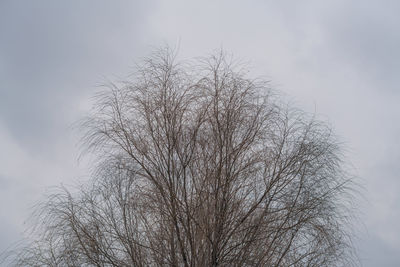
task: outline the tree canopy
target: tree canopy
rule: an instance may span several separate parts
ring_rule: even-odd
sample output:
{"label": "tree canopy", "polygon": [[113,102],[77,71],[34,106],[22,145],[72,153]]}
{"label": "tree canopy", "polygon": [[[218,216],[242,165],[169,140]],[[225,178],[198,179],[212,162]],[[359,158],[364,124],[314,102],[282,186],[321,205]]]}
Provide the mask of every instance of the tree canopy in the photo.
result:
{"label": "tree canopy", "polygon": [[177,62],[170,51],[161,50],[142,62],[131,80],[109,85],[107,90],[98,94],[94,112],[82,125],[85,130],[84,141],[86,149],[95,153],[99,158],[91,180],[77,192],[71,193],[65,188],[53,194],[37,208],[34,241],[18,251],[13,263],[17,266],[344,266],[355,264],[349,229],[349,200],[351,196],[351,180],[346,173],[341,146],[328,124],[284,103],[269,87],[268,82],[248,78],[246,70],[235,65],[222,53],[189,62]]}

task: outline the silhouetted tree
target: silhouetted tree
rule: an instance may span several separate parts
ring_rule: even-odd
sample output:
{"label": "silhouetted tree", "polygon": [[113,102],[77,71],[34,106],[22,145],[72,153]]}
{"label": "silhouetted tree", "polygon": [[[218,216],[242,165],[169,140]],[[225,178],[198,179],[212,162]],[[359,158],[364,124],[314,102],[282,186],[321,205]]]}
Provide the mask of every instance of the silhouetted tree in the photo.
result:
{"label": "silhouetted tree", "polygon": [[110,85],[107,91],[98,95],[95,113],[83,123],[86,132],[84,139],[87,149],[99,154],[98,166],[90,183],[73,194],[63,188],[38,207],[36,218],[35,241],[19,251],[14,262],[16,266],[317,266],[348,266],[355,264],[347,225],[349,216],[347,210],[351,183],[344,170],[340,145],[326,124],[298,110],[283,104],[276,95],[272,94],[267,82],[249,79],[243,70],[238,70],[222,53],[192,63],[175,63],[172,53],[162,50],[144,61],[130,82]]}

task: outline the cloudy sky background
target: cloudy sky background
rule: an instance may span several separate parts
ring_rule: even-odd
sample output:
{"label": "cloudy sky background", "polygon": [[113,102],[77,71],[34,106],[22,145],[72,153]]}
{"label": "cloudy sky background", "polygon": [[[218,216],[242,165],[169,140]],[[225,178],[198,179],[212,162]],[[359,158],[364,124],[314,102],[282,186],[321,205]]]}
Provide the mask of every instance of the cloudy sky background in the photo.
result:
{"label": "cloudy sky background", "polygon": [[359,204],[361,217],[357,228],[359,253],[363,266],[400,266],[400,102],[400,1],[231,1],[75,1],[14,1],[0,0],[0,252],[22,238],[31,208],[51,186],[74,184],[78,180],[87,179],[88,173],[86,161],[78,161],[79,151],[77,144],[79,133],[71,129],[71,125],[87,113],[91,105],[91,97],[106,79],[116,81],[124,79],[132,72],[134,64],[160,45],[179,46],[179,57],[187,59],[208,54],[222,47],[239,59],[250,62],[252,75],[266,77],[274,88],[278,89],[299,107],[311,113],[315,111],[330,122],[347,145],[348,156],[365,189],[364,198]]}

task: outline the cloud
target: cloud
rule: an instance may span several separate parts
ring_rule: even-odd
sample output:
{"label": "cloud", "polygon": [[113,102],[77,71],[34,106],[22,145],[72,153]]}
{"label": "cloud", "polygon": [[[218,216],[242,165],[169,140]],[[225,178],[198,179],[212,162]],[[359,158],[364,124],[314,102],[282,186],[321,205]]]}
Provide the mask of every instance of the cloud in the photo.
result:
{"label": "cloud", "polygon": [[397,225],[400,218],[398,211],[400,190],[398,162],[400,158],[398,139],[400,132],[399,80],[400,54],[398,50],[400,43],[398,10],[400,5],[397,1],[250,1],[203,1],[199,2],[179,1],[74,1],[58,2],[45,0],[36,2],[4,1],[0,2],[0,98],[0,172],[1,220],[0,231],[1,247],[13,239],[17,239],[30,202],[38,199],[45,187],[59,184],[81,174],[75,159],[79,149],[74,146],[77,138],[68,127],[90,107],[90,97],[104,76],[112,80],[122,79],[130,73],[135,61],[149,53],[153,48],[163,44],[179,45],[179,56],[185,58],[203,56],[223,46],[238,59],[250,60],[253,76],[261,75],[272,81],[271,85],[283,91],[302,108],[311,113],[315,110],[330,121],[336,131],[348,145],[350,158],[365,186],[367,203],[362,204],[362,218],[368,231],[361,230],[362,257],[366,266],[400,265],[400,237]]}
{"label": "cloud", "polygon": [[142,16],[144,6],[139,3],[124,1],[118,3],[105,1],[72,1],[61,3],[48,1],[22,3],[18,1],[5,1],[0,12],[0,31],[3,41],[0,45],[0,56],[3,66],[0,76],[2,80],[0,106],[1,117],[5,120],[13,135],[24,141],[26,146],[33,150],[46,146],[46,142],[57,135],[65,127],[66,121],[71,122],[77,107],[76,103],[89,91],[93,91],[98,82],[102,82],[102,75],[111,75],[127,69],[139,49],[135,39],[140,37],[140,27],[147,22]]}

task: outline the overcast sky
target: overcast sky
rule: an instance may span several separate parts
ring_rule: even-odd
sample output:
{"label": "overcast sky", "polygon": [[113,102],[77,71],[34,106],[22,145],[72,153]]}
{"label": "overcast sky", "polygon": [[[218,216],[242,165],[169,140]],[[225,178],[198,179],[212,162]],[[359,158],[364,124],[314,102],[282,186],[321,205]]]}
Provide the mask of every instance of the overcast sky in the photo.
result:
{"label": "overcast sky", "polygon": [[85,160],[78,162],[79,148],[76,144],[80,133],[71,129],[71,125],[87,113],[90,107],[92,95],[106,79],[116,81],[126,78],[132,72],[134,64],[160,45],[179,46],[179,57],[187,59],[208,54],[222,47],[239,59],[250,62],[252,75],[266,77],[276,89],[281,91],[299,107],[309,112],[315,111],[329,121],[345,143],[356,174],[365,188],[364,199],[359,203],[360,217],[357,245],[363,266],[400,266],[400,15],[400,1],[350,1],[346,0],[304,1],[104,1],[95,0],[59,1],[14,1],[0,0],[0,252],[21,238],[32,206],[52,186],[73,184],[76,180],[87,179],[87,164]]}

